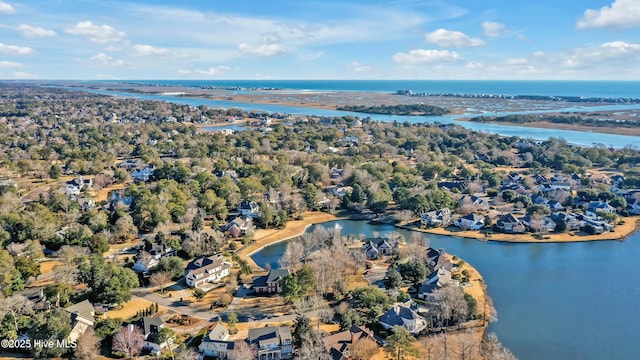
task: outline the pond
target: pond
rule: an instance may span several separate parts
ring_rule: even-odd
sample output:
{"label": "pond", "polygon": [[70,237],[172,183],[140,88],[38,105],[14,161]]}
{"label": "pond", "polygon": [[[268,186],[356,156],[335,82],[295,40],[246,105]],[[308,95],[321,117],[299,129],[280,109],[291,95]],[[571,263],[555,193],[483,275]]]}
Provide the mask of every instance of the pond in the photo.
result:
{"label": "pond", "polygon": [[[483,276],[498,313],[498,320],[489,327],[519,359],[637,359],[640,349],[637,336],[640,332],[640,284],[636,265],[640,252],[640,234],[636,233],[624,241],[610,241],[571,243],[520,244],[487,242],[450,236],[427,235],[433,248],[445,248],[448,253],[458,255],[476,268]],[[342,227],[342,235],[371,235],[375,232],[382,234],[397,230],[408,238],[411,232],[388,225],[373,224],[363,221],[342,220],[315,225],[332,228],[337,224]],[[286,241],[271,245],[252,255],[253,260],[260,266],[270,265],[275,268],[286,247]],[[313,226],[306,231],[313,231]]]}

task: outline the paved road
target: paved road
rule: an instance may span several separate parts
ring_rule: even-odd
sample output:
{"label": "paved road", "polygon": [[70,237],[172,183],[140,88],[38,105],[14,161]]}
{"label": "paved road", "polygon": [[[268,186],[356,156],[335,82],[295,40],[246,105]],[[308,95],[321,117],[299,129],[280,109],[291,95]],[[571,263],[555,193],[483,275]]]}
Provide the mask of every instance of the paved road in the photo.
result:
{"label": "paved road", "polygon": [[211,310],[201,310],[190,307],[188,302],[181,302],[179,296],[167,296],[156,294],[145,288],[139,288],[132,291],[132,295],[163,306],[178,313],[202,319],[211,322],[217,321],[217,319],[221,315]]}

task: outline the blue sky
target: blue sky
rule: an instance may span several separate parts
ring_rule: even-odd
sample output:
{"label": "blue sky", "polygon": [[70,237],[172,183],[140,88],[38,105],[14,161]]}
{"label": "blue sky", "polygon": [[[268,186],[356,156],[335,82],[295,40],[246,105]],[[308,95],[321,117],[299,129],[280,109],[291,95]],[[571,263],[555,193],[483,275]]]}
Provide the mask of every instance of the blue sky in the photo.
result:
{"label": "blue sky", "polygon": [[287,0],[253,1],[194,1],[20,0],[0,0],[0,79],[79,79],[542,79],[640,80],[640,0],[523,1],[433,0],[362,1],[356,0],[301,1]]}

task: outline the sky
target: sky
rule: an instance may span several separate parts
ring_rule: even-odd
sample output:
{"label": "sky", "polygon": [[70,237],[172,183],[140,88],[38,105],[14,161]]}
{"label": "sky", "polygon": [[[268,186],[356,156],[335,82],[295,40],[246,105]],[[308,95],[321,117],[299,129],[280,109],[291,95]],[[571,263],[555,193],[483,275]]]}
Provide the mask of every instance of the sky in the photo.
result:
{"label": "sky", "polygon": [[640,0],[521,0],[403,0],[389,1],[367,0],[271,0],[267,1],[225,0],[134,0],[126,1],[82,0],[0,0],[0,79],[73,79],[82,80],[183,79],[343,79],[486,80],[640,80]]}

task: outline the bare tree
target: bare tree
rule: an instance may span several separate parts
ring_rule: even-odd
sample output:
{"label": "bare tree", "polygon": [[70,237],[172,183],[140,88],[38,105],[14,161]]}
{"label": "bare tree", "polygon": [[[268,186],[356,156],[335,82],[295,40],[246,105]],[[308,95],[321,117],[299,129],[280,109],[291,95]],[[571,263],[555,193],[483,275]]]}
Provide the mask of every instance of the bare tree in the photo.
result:
{"label": "bare tree", "polygon": [[95,359],[99,354],[98,350],[100,346],[100,342],[93,329],[94,328],[89,327],[77,340],[76,345],[74,352],[73,358],[79,360],[88,360]]}
{"label": "bare tree", "polygon": [[244,341],[240,341],[235,343],[234,349],[232,353],[232,359],[255,359],[257,355],[257,352],[255,348]]}
{"label": "bare tree", "polygon": [[196,351],[193,349],[185,349],[177,354],[175,358],[177,359],[175,360],[197,360],[200,358],[200,354]]}
{"label": "bare tree", "polygon": [[472,334],[468,333],[462,333],[458,335],[454,345],[452,348],[452,352],[457,355],[458,355],[460,360],[467,360],[471,359],[476,358],[478,354],[479,348],[477,341],[474,339]]}
{"label": "bare tree", "polygon": [[368,360],[380,352],[380,348],[374,340],[368,337],[363,339],[356,341],[350,348],[351,359],[356,360]]}
{"label": "bare tree", "polygon": [[504,347],[494,333],[489,333],[484,337],[481,348],[481,353],[484,359],[489,360],[515,360],[517,359],[510,350]]}
{"label": "bare tree", "polygon": [[16,333],[18,332],[18,320],[19,316],[24,315],[30,314],[33,310],[34,302],[22,295],[13,295],[6,298],[0,300],[0,318],[3,318],[7,315],[11,315]]}
{"label": "bare tree", "polygon": [[135,358],[140,352],[143,346],[144,341],[144,337],[140,329],[132,325],[124,327],[114,335],[113,339],[112,348],[113,351],[122,352],[127,357],[131,359]]}
{"label": "bare tree", "polygon": [[426,337],[420,338],[420,344],[424,351],[424,360],[445,360],[447,357],[447,340],[446,336],[438,334]]}
{"label": "bare tree", "polygon": [[432,292],[432,297],[436,304],[434,308],[434,312],[447,327],[450,323],[450,322],[459,323],[465,319],[468,314],[468,307],[462,288],[455,286],[446,286]]}
{"label": "bare tree", "polygon": [[298,269],[301,265],[301,260],[304,255],[304,248],[301,241],[296,240],[288,243],[285,252],[279,262],[279,266],[292,272]]}
{"label": "bare tree", "polygon": [[149,279],[151,285],[159,287],[161,292],[164,292],[164,285],[170,281],[171,277],[169,273],[165,271],[161,272],[157,272],[152,274]]}

